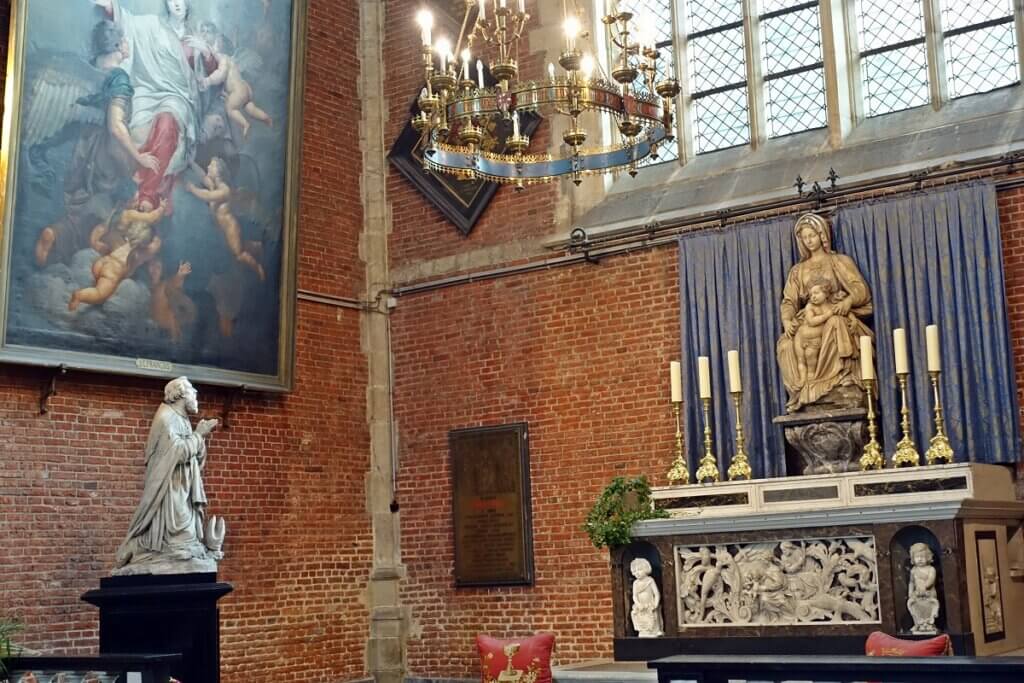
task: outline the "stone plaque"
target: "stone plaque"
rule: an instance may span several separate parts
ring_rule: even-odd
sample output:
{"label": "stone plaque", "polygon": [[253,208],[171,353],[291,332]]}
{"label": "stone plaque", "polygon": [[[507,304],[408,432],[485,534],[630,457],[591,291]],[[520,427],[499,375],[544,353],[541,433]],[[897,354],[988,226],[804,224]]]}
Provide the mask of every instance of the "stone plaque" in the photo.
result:
{"label": "stone plaque", "polygon": [[455,547],[455,586],[519,585],[533,585],[533,561],[527,424],[515,424],[451,431],[449,437],[453,483],[453,512]]}

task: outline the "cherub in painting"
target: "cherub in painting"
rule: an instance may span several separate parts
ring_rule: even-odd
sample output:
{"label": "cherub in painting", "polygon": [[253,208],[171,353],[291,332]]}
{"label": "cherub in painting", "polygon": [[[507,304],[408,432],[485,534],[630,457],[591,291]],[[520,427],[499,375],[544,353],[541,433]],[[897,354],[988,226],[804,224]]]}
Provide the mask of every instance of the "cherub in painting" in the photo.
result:
{"label": "cherub in painting", "polygon": [[202,176],[204,187],[200,188],[190,181],[186,185],[187,190],[202,201],[207,202],[214,221],[222,233],[229,249],[238,261],[256,272],[261,281],[265,279],[264,269],[254,254],[259,252],[260,248],[259,242],[243,241],[241,226],[232,211],[233,191],[225,177],[227,171],[225,163],[218,157],[214,157],[210,161],[205,174],[198,165],[193,164],[194,169]]}
{"label": "cherub in painting", "polygon": [[[138,267],[150,260],[160,251],[161,239],[154,234],[153,226],[164,218],[167,207],[167,201],[163,199],[157,209],[125,208],[117,218],[116,230],[123,241],[93,263],[92,272],[95,282],[94,286],[76,290],[72,295],[68,305],[69,310],[74,311],[83,303],[96,305],[105,302],[115,293],[121,282],[132,275]],[[106,231],[105,226],[98,226],[90,237],[94,247],[102,247]]]}
{"label": "cherub in painting", "polygon": [[235,50],[230,40],[218,31],[216,25],[206,21],[201,28],[201,35],[208,41],[218,65],[210,75],[200,80],[200,87],[205,89],[222,84],[224,105],[227,115],[240,129],[243,139],[247,139],[251,126],[245,114],[265,124],[269,127],[273,127],[273,119],[253,101],[254,95],[252,87],[242,76],[242,69],[234,58]]}

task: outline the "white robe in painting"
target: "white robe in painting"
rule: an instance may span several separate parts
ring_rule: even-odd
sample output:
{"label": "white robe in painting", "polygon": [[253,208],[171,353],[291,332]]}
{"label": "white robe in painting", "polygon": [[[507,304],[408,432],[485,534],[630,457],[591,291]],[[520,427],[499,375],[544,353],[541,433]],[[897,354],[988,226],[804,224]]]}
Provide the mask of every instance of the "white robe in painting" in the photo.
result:
{"label": "white robe in painting", "polygon": [[186,168],[193,157],[201,122],[201,101],[196,70],[203,70],[203,59],[194,58],[191,64],[183,42],[187,39],[183,32],[176,32],[166,17],[158,15],[136,15],[118,6],[113,18],[122,28],[129,43],[130,55],[122,67],[129,73],[135,92],[133,103],[133,115],[130,124],[133,139],[140,148],[148,142],[154,121],[159,114],[166,113],[172,115],[178,127],[178,141],[169,159],[160,159],[167,164],[162,174],[166,176],[175,176]]}

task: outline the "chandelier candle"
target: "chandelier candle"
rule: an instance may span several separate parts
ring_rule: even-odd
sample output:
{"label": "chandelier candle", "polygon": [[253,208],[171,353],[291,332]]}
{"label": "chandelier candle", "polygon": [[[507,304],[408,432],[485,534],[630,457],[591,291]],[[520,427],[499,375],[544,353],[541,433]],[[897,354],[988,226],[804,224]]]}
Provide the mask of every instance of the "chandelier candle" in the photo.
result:
{"label": "chandelier candle", "polygon": [[[658,77],[658,54],[651,29],[638,32],[633,25],[634,13],[615,10],[602,18],[608,34],[608,43],[618,54],[609,78],[588,52],[594,52],[580,0],[567,0],[563,24],[565,43],[558,61],[565,74],[557,74],[552,64],[544,78],[520,80],[518,57],[524,28],[530,19],[524,0],[465,0],[463,28],[454,47],[429,49],[433,17],[424,10],[417,17],[424,43],[424,68],[428,85],[428,96],[419,98],[420,112],[412,119],[413,127],[420,135],[424,168],[464,178],[488,180],[522,187],[567,176],[579,185],[583,176],[624,169],[634,175],[643,159],[657,157],[659,146],[675,140],[674,105],[681,89],[676,79]],[[484,144],[488,130],[503,130],[498,123],[513,127],[517,111],[521,118],[524,112],[569,117],[562,136],[567,148],[558,154],[526,154],[530,141],[525,127],[501,145]],[[609,149],[581,123],[580,117],[587,112],[612,119],[622,138]],[[485,87],[484,63],[496,81],[495,87]],[[472,83],[468,64],[476,55],[477,81]],[[451,54],[462,56],[461,71]],[[653,22],[637,20],[638,25],[653,27]],[[439,67],[436,72],[432,54],[437,52]],[[595,130],[605,130],[600,121]]]}

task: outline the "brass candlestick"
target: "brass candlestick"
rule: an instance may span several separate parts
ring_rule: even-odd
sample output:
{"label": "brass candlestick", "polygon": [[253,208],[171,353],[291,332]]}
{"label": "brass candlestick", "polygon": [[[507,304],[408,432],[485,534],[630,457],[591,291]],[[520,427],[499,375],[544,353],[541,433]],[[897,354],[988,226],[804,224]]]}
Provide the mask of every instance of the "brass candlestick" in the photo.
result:
{"label": "brass candlestick", "polygon": [[676,455],[671,467],[667,474],[667,478],[670,485],[685,485],[690,483],[690,477],[686,462],[683,456],[683,444],[680,419],[680,402],[674,402],[673,407],[676,425],[675,440]]}
{"label": "brass candlestick", "polygon": [[720,477],[716,459],[712,449],[712,434],[710,424],[710,398],[702,398],[704,423],[704,454],[702,458],[696,474],[697,483],[716,482],[720,481]]}
{"label": "brass candlestick", "polygon": [[862,471],[878,469],[883,469],[885,465],[883,453],[880,445],[876,438],[877,431],[873,401],[874,379],[864,379],[866,396],[869,440],[865,446],[859,462]]}
{"label": "brass candlestick", "polygon": [[929,447],[926,452],[926,461],[930,466],[942,462],[950,463],[954,462],[954,452],[948,439],[944,432],[944,421],[940,395],[939,382],[940,371],[930,371],[930,375],[933,389],[935,421],[935,435],[931,438]]}
{"label": "brass candlestick", "polygon": [[745,443],[743,431],[741,412],[742,396],[742,391],[732,393],[736,416],[736,450],[727,472],[729,480],[745,479],[749,481],[752,477],[752,472],[747,455],[745,451]]}
{"label": "brass candlestick", "polygon": [[910,433],[911,427],[907,394],[907,383],[908,373],[898,373],[901,396],[901,422],[903,437],[897,444],[896,451],[893,456],[892,462],[893,467],[912,467],[920,465],[920,457]]}

